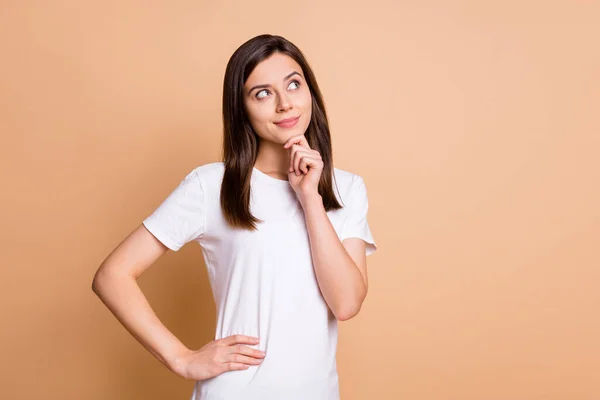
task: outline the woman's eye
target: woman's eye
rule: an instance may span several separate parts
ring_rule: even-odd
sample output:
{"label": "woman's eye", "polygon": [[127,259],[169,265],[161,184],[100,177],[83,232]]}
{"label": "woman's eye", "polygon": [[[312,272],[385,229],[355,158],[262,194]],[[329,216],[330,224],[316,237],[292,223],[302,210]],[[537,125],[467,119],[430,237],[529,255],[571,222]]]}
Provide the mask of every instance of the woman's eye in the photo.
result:
{"label": "woman's eye", "polygon": [[[255,97],[258,99],[261,99],[267,97],[267,96],[269,93],[270,92],[266,89],[263,89],[256,93]],[[288,88],[296,89],[300,86],[300,82],[296,80],[294,80],[289,83]],[[292,85],[295,85],[295,87],[292,87]]]}
{"label": "woman's eye", "polygon": [[[256,95],[256,98],[260,99],[265,97],[267,92],[267,90],[263,90],[259,91]],[[261,93],[265,93],[265,96],[261,96]]]}

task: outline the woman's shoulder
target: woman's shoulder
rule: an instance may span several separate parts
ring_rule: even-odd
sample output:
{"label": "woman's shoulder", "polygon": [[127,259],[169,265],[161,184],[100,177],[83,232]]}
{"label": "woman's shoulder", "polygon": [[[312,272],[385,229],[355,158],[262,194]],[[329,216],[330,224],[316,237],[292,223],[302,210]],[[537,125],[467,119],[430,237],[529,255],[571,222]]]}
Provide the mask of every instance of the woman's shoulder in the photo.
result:
{"label": "woman's shoulder", "polygon": [[340,189],[349,189],[354,182],[363,179],[359,175],[353,172],[346,170],[334,167],[334,175],[335,181]]}
{"label": "woman's shoulder", "polygon": [[192,171],[195,174],[203,181],[206,182],[218,181],[222,178],[224,170],[224,163],[220,161],[218,162],[211,162],[202,164],[195,167]]}
{"label": "woman's shoulder", "polygon": [[[346,201],[356,196],[360,189],[362,185],[362,177],[356,173],[350,171],[337,168],[334,168],[334,192],[336,192],[336,197],[343,203],[345,208]],[[337,186],[337,190],[335,189]]]}
{"label": "woman's shoulder", "polygon": [[221,160],[216,162],[210,162],[198,165],[193,169],[196,173],[204,175],[208,175],[218,173],[223,171],[224,169],[224,164]]}

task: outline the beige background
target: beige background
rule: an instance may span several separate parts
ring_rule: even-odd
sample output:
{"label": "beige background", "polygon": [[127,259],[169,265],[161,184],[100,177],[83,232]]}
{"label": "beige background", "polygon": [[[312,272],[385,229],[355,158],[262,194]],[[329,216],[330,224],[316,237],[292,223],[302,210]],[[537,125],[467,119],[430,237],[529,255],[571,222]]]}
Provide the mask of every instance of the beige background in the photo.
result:
{"label": "beige background", "polygon": [[[1,399],[187,399],[194,383],[170,373],[128,334],[90,289],[93,274],[110,251],[148,215],[194,166],[218,160],[221,140],[221,87],[226,62],[234,50],[247,39],[263,32],[282,34],[305,51],[321,85],[330,117],[336,167],[360,174],[367,184],[370,202],[369,221],[380,250],[369,258],[370,293],[359,316],[340,325],[339,368],[342,399],[600,399],[600,253],[600,125],[598,115],[600,100],[600,4],[581,1],[528,2],[424,1],[314,2],[72,1],[3,1],[0,5],[1,243]],[[178,253],[167,252],[139,281],[160,319],[189,347],[199,348],[213,337],[215,311],[199,246],[188,245]]]}

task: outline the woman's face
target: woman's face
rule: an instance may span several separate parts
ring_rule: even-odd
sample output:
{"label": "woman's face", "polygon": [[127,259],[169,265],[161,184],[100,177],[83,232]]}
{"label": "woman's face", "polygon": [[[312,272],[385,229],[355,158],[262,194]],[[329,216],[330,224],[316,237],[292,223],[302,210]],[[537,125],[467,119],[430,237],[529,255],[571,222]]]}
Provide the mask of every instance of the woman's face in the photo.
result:
{"label": "woman's face", "polygon": [[[249,121],[257,135],[262,139],[276,143],[283,144],[292,136],[304,134],[310,122],[312,107],[312,101],[310,91],[303,75],[302,69],[299,64],[286,54],[274,53],[273,55],[259,63],[250,74],[244,86],[244,102]],[[293,119],[287,123],[283,120]]]}

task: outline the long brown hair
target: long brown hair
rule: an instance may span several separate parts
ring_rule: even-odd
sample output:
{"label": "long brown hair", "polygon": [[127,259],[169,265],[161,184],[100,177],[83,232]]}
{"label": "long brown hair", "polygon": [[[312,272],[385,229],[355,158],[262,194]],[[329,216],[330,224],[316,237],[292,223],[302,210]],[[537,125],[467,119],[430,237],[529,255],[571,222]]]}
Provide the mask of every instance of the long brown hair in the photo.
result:
{"label": "long brown hair", "polygon": [[250,188],[251,176],[258,153],[258,144],[259,138],[253,129],[247,116],[243,100],[243,86],[254,68],[262,61],[277,52],[288,55],[300,65],[312,96],[312,108],[311,119],[305,134],[309,146],[319,152],[324,164],[318,188],[326,211],[342,208],[335,196],[332,188],[333,168],[332,150],[330,132],[323,99],[314,74],[301,51],[291,42],[281,36],[265,34],[254,37],[243,44],[233,53],[229,60],[226,69],[223,88],[223,124],[224,128],[222,158],[225,169],[220,194],[222,211],[228,224],[234,228],[257,230],[256,223],[261,221],[250,213]]}

